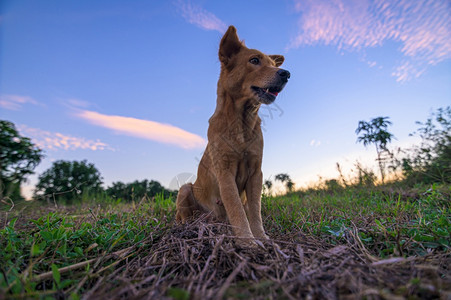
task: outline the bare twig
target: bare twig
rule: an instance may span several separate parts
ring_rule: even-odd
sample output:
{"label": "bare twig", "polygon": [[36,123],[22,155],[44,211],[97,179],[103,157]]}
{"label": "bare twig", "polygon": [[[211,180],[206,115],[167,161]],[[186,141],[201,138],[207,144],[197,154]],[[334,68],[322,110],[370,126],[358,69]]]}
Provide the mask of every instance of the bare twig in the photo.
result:
{"label": "bare twig", "polygon": [[[58,269],[59,273],[61,274],[74,270],[82,268],[94,262],[101,260],[106,260],[111,258],[120,257],[124,255],[128,251],[134,247],[134,246],[128,248],[120,250],[108,255],[96,258],[91,259],[86,261],[74,264],[69,266],[63,267]],[[38,282],[53,278],[53,272],[51,271],[33,277],[32,280]]]}
{"label": "bare twig", "polygon": [[14,202],[10,197],[6,196],[2,198],[1,201],[3,203],[6,205],[8,205],[8,203],[4,200],[9,200],[9,201],[11,204],[11,206],[9,210],[7,211],[9,212],[13,211],[12,210],[15,206]]}
{"label": "bare twig", "polygon": [[222,286],[218,292],[217,297],[217,299],[222,299],[223,296],[226,291],[229,287],[232,282],[241,270],[247,263],[246,259],[245,261],[244,259],[238,266],[227,278]]}

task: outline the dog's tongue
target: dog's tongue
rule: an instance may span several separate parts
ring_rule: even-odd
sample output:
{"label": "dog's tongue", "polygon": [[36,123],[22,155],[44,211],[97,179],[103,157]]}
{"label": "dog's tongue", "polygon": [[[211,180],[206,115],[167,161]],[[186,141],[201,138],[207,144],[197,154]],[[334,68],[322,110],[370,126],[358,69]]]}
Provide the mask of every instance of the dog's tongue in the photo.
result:
{"label": "dog's tongue", "polygon": [[277,96],[278,94],[278,92],[274,92],[274,93],[269,91],[269,89],[266,89],[266,92],[274,96]]}

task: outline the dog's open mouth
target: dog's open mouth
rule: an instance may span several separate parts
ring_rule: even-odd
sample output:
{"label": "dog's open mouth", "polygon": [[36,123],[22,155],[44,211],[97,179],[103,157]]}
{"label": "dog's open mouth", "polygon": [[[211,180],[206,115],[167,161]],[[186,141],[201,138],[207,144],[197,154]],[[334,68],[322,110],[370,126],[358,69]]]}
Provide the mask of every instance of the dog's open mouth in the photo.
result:
{"label": "dog's open mouth", "polygon": [[255,92],[258,97],[258,99],[261,103],[265,104],[269,104],[273,102],[276,98],[278,94],[282,89],[279,87],[274,87],[262,88],[254,86],[250,88]]}

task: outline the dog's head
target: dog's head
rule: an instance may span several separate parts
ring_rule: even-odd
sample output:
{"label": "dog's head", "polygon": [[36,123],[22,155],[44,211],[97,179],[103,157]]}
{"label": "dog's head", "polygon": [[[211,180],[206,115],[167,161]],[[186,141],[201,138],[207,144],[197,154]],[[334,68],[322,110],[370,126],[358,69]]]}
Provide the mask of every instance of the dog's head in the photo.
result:
{"label": "dog's head", "polygon": [[236,99],[254,99],[260,103],[269,104],[273,102],[278,94],[284,87],[290,77],[290,73],[286,70],[279,68],[284,61],[283,55],[266,55],[257,50],[247,48],[238,38],[235,27],[230,26],[220,42],[219,57],[221,64],[221,75],[219,83],[225,90],[232,94],[231,96]]}

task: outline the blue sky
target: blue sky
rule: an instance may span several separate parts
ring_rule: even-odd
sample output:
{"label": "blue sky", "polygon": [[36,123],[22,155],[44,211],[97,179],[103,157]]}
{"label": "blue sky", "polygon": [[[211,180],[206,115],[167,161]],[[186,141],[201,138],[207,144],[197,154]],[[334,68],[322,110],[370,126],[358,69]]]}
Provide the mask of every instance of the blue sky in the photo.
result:
{"label": "blue sky", "polygon": [[248,47],[258,49],[268,54],[281,54],[285,56],[284,68],[291,72],[291,79],[274,104],[261,108],[265,146],[263,164],[264,177],[272,179],[281,172],[290,174],[298,187],[311,183],[319,177],[336,177],[335,163],[340,162],[348,173],[357,159],[366,164],[373,164],[375,152],[356,143],[355,131],[358,121],[380,116],[389,116],[394,125],[390,129],[398,139],[392,145],[409,146],[413,141],[408,134],[416,129],[415,121],[424,121],[433,110],[451,104],[451,4],[448,0],[426,1],[349,0],[237,1],[176,0],[172,1],[15,1],[3,0],[0,5],[0,118],[14,122],[22,134],[29,137],[44,149],[46,156],[25,188],[27,194],[36,182],[36,177],[57,160],[89,160],[101,171],[106,186],[115,181],[129,182],[138,179],[154,179],[166,186],[180,173],[195,173],[205,144],[208,121],[216,105],[216,87],[220,65],[217,56],[218,44],[227,26],[233,24]]}

